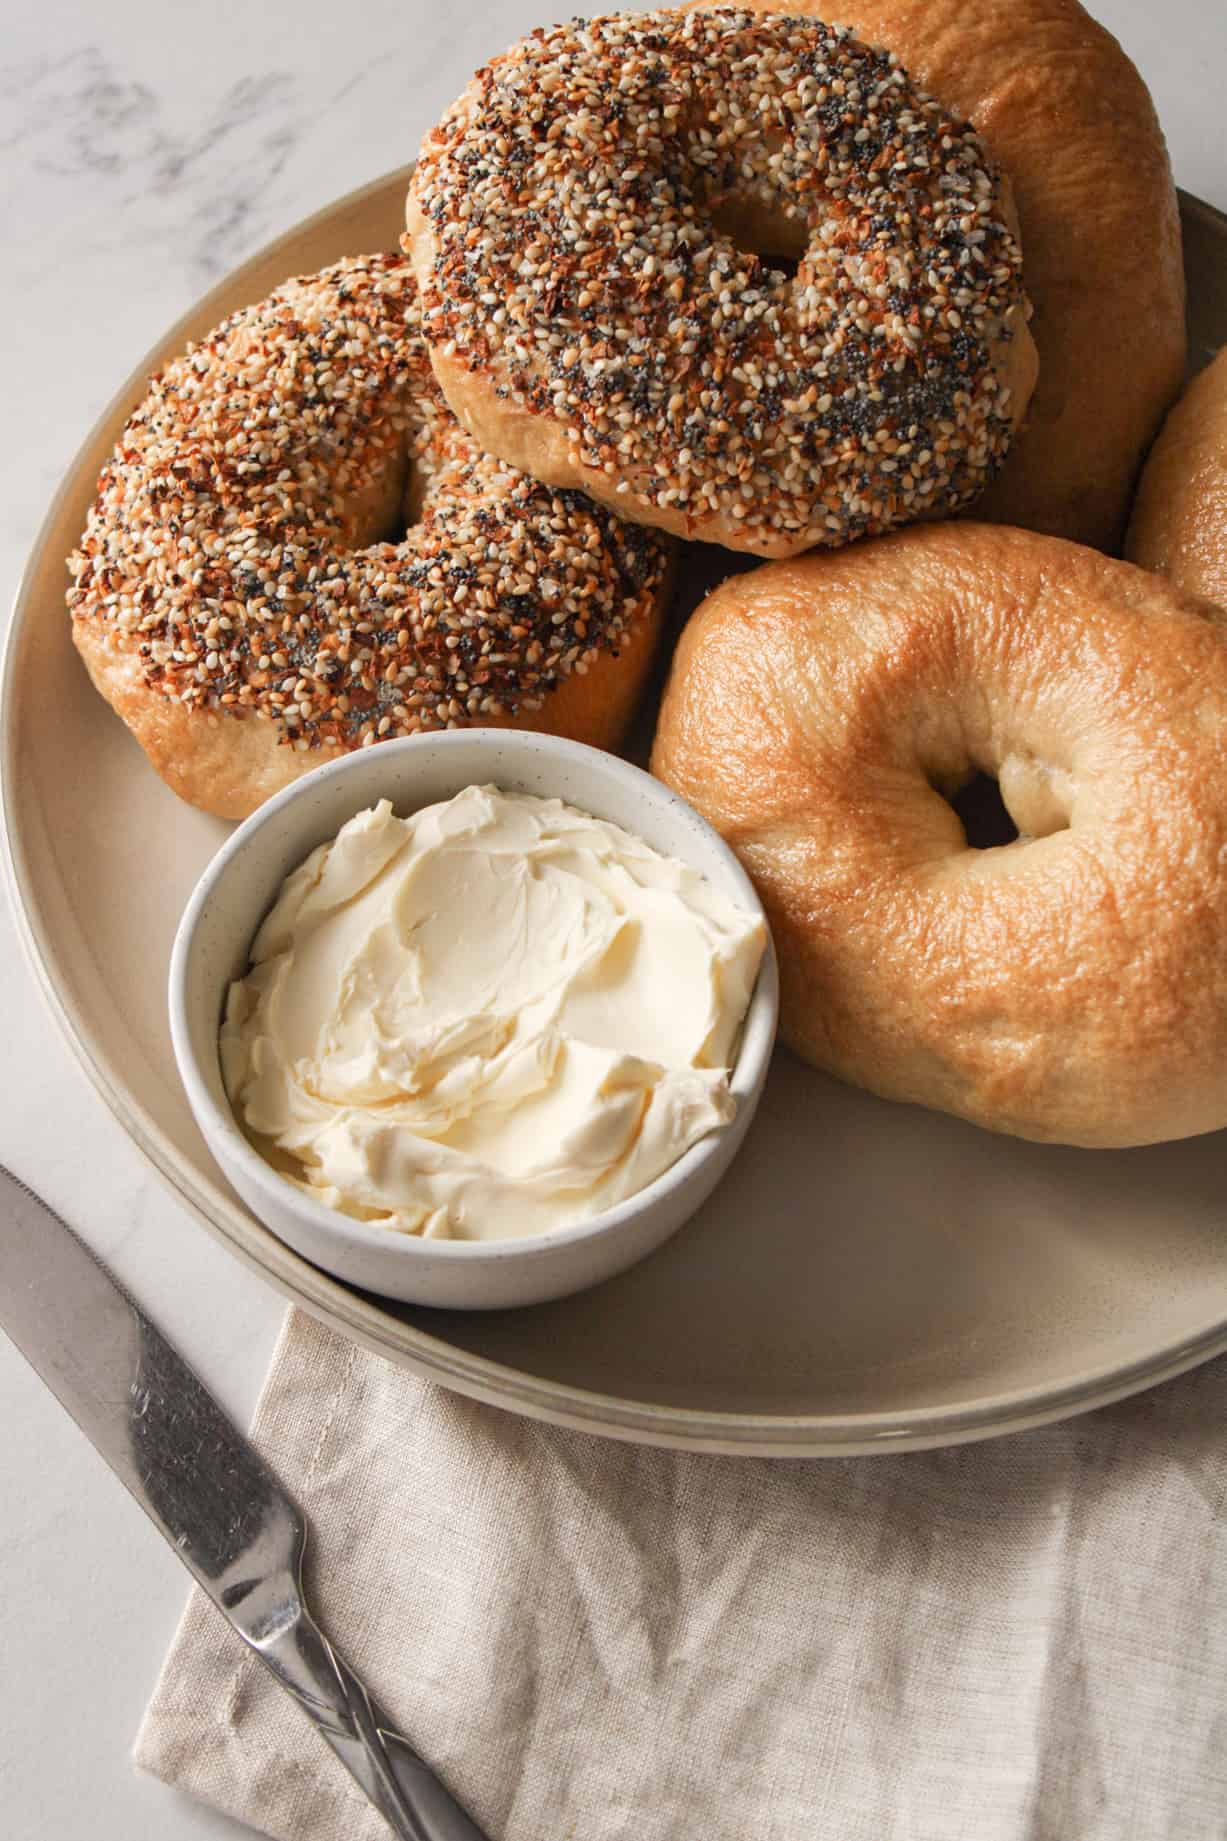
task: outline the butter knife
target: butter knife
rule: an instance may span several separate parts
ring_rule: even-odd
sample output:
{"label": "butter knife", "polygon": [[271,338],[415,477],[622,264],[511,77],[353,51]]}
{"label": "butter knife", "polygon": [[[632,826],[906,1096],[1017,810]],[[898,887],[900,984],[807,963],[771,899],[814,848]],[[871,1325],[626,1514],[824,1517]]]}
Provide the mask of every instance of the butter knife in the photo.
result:
{"label": "butter knife", "polygon": [[38,1196],[0,1164],[0,1325],[139,1503],[231,1625],[296,1701],[396,1834],[406,1841],[487,1841],[429,1766],[399,1734],[308,1613],[300,1577],[307,1530],[303,1513],[189,1367],[92,1252]]}

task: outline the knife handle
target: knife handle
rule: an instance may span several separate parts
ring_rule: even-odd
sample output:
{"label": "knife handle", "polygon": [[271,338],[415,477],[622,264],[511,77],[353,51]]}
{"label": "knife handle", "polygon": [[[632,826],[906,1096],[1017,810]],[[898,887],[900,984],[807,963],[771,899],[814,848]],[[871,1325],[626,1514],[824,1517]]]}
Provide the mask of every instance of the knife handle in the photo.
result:
{"label": "knife handle", "polygon": [[293,1622],[270,1640],[252,1646],[281,1684],[289,1691],[398,1837],[406,1841],[488,1841],[431,1769],[392,1726],[358,1677],[334,1648],[304,1607]]}

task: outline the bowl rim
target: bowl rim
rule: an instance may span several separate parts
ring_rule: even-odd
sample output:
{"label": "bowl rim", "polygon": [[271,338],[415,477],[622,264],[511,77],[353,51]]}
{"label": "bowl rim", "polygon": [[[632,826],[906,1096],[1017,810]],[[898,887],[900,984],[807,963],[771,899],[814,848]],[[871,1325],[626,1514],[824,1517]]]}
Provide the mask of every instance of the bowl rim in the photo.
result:
{"label": "bowl rim", "polygon": [[[202,924],[215,890],[256,836],[277,828],[287,813],[324,784],[343,779],[367,763],[365,749],[321,764],[261,804],[221,845],[201,874],[183,910],[173,942],[167,982],[170,1031],[179,1076],[213,1158],[225,1172],[214,1141],[218,1138],[245,1178],[271,1208],[289,1207],[319,1233],[352,1252],[389,1251],[397,1259],[492,1266],[512,1260],[530,1265],[553,1259],[562,1250],[619,1233],[665,1202],[688,1183],[723,1146],[728,1128],[706,1134],[643,1188],[602,1211],[573,1224],[523,1236],[470,1240],[425,1238],[354,1218],[319,1201],[275,1170],[248,1141],[229,1104],[219,1105],[195,1048],[188,1016],[188,991]],[[388,764],[427,749],[437,754],[486,747],[523,758],[586,765],[634,789],[639,802],[678,812],[730,875],[739,905],[763,922],[767,942],[744,1017],[729,1086],[739,1109],[753,1104],[767,1077],[778,1024],[778,971],[771,931],[760,899],[740,860],[710,824],[683,798],[647,771],[618,755],[543,732],[475,726],[401,737],[379,744],[379,758]],[[267,911],[267,902],[251,925],[249,945]],[[496,773],[488,781],[469,779],[465,786],[499,783]],[[272,1220],[259,1208],[261,1223],[276,1234]],[[369,807],[360,800],[351,816]],[[389,792],[395,809],[403,803]]]}

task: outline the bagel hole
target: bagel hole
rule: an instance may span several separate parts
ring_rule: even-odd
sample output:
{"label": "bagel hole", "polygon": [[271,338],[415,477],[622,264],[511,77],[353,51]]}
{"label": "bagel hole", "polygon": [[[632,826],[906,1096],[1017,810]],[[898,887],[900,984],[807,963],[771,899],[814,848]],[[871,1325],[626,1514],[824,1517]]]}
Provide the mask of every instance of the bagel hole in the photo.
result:
{"label": "bagel hole", "polygon": [[772,269],[787,286],[795,279],[806,252],[808,231],[782,214],[765,211],[758,205],[733,198],[724,200],[712,213],[712,223],[717,232],[728,238],[741,255],[756,258],[761,265],[764,281]]}
{"label": "bagel hole", "polygon": [[398,535],[402,536],[421,522],[423,517],[427,483],[420,469],[407,462],[405,481],[401,495],[400,528]]}
{"label": "bagel hole", "polygon": [[963,825],[968,847],[974,849],[987,849],[1001,847],[1017,841],[1019,832],[1003,800],[998,781],[989,774],[977,770],[957,791],[943,793]]}
{"label": "bagel hole", "polygon": [[743,239],[734,240],[740,255],[754,257],[760,264],[760,276],[763,283],[771,284],[773,270],[775,273],[775,285],[790,284],[797,275],[804,252],[794,254],[773,249],[763,249],[747,246]]}
{"label": "bagel hole", "polygon": [[755,254],[759,259],[765,276],[768,271],[774,271],[787,282],[793,281],[798,273],[801,257],[774,250],[753,250],[745,253]]}
{"label": "bagel hole", "polygon": [[396,543],[403,537],[406,527],[417,521],[418,513],[411,510],[413,484],[408,454],[398,451],[386,456],[384,466],[372,468],[370,479],[363,490],[349,499],[350,541],[352,549],[359,550],[383,543]]}

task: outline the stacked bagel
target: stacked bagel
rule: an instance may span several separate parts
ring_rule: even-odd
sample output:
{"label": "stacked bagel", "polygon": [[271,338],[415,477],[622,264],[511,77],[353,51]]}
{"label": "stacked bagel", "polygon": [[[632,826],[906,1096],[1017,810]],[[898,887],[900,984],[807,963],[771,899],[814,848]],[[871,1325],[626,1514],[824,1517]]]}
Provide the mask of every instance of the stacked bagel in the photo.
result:
{"label": "stacked bagel", "polygon": [[[73,632],[92,675],[177,792],[232,817],[331,754],[433,726],[515,722],[621,746],[660,635],[679,546],[698,539],[766,562],[717,588],[684,628],[660,711],[652,767],[709,818],[742,855],[774,922],[786,1037],[812,1063],[891,1097],[939,1106],[995,1130],[1086,1145],[1133,1144],[1227,1125],[1227,634],[1206,595],[1227,599],[1227,375],[1218,370],[1169,421],[1135,505],[1127,562],[1116,561],[1143,457],[1179,388],[1186,358],[1179,221],[1163,139],[1141,78],[1075,0],[850,0],[830,26],[812,0],[607,16],[538,30],[484,67],[424,141],[409,192],[403,254],[351,259],[237,314],[157,379],[116,447],[73,564]],[[997,782],[1008,841],[977,848],[960,801],[974,780]]]}

